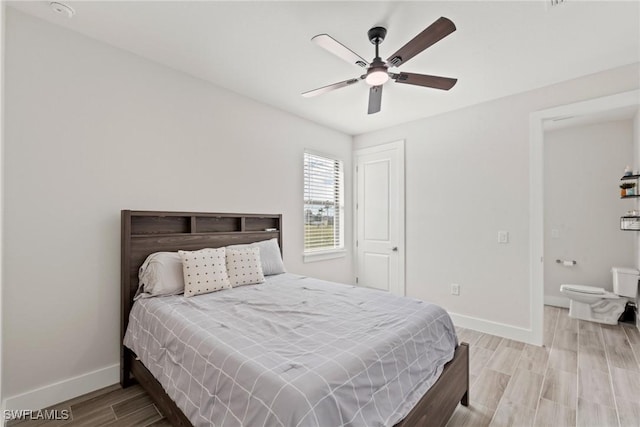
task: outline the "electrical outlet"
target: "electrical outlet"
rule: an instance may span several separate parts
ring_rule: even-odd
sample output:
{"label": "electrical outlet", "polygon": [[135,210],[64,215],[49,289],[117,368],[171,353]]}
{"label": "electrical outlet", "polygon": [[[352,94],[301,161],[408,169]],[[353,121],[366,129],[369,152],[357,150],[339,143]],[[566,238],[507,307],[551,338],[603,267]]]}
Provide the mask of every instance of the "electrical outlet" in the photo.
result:
{"label": "electrical outlet", "polygon": [[452,284],[451,287],[451,294],[454,295],[459,296],[460,294],[460,285],[458,284]]}

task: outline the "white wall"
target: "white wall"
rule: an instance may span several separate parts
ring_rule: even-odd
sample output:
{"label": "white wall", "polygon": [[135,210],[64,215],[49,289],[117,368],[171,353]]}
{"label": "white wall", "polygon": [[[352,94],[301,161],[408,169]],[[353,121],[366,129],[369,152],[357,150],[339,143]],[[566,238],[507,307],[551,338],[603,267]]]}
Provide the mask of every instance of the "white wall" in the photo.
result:
{"label": "white wall", "polygon": [[[564,283],[591,285],[612,291],[611,266],[635,267],[635,232],[621,231],[619,219],[627,210],[635,209],[635,200],[620,199],[620,178],[626,165],[633,166],[633,120],[620,120],[565,128],[546,132],[544,142],[544,269],[545,303],[568,307],[568,300],[560,292],[560,285]],[[556,259],[578,261],[575,266],[569,267],[556,263]]]}
{"label": "white wall", "polygon": [[[324,262],[303,264],[302,160],[304,148],[338,156],[351,165],[351,137],[255,102],[186,75],[7,8],[6,91],[6,178],[4,302],[4,397],[10,397],[96,370],[106,385],[116,382],[119,359],[120,272],[120,209],[283,213],[284,260],[289,271],[345,282],[352,282],[351,256]],[[351,248],[351,207],[346,214],[346,248]],[[351,199],[351,171],[346,170],[346,200]],[[23,396],[11,401],[15,404],[37,404]],[[81,377],[67,384],[90,384]],[[38,390],[41,402],[52,395]],[[53,399],[65,400],[59,393]]]}
{"label": "white wall", "polygon": [[[527,338],[531,325],[530,317],[529,252],[529,114],[538,110],[638,88],[638,63],[608,71],[383,130],[355,137],[354,149],[401,139],[406,139],[406,241],[407,295],[439,303],[452,312],[456,321],[488,331],[494,331],[515,337]],[[510,244],[497,244],[497,230],[510,231]],[[460,296],[450,295],[450,283],[461,284]]]}
{"label": "white wall", "polygon": [[[5,10],[6,8],[4,0],[0,0],[0,336],[4,335],[2,310],[3,302],[3,233],[4,191],[4,67],[5,45]],[[3,376],[3,347],[2,338],[0,338],[0,410],[4,410],[3,388],[2,384]]]}

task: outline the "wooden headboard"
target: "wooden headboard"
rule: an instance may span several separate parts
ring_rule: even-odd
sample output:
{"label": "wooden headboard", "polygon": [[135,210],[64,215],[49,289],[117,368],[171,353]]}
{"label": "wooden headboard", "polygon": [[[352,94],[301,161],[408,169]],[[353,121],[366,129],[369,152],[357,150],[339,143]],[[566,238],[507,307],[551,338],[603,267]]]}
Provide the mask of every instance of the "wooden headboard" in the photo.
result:
{"label": "wooden headboard", "polygon": [[[199,213],[191,212],[139,211],[121,210],[121,341],[124,337],[133,301],[138,285],[138,270],[148,255],[161,251],[174,252],[180,250],[198,250],[204,248],[214,248],[237,244],[243,244],[277,238],[282,252],[282,215],[278,214]],[[121,383],[124,384],[129,381],[129,363],[125,355],[126,349],[121,343]]]}

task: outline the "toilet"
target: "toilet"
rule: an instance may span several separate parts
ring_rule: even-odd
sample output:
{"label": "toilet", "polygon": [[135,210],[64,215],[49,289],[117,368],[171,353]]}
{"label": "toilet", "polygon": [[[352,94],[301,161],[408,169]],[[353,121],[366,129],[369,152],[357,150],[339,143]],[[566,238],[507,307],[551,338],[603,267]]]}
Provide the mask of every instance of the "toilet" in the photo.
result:
{"label": "toilet", "polygon": [[638,291],[638,281],[640,273],[637,269],[613,267],[611,271],[613,276],[613,293],[599,287],[570,284],[562,284],[560,288],[561,293],[570,299],[569,317],[612,325],[618,324],[618,319],[623,312],[626,304],[630,299],[635,302]]}

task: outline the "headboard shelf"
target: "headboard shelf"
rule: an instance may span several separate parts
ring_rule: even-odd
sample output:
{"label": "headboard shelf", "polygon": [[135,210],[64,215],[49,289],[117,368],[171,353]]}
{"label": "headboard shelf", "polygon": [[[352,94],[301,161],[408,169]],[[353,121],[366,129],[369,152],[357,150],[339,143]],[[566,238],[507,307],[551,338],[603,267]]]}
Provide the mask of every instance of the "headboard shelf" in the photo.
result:
{"label": "headboard shelf", "polygon": [[[187,233],[180,233],[181,235],[190,236],[209,236],[213,234],[218,235],[227,235],[250,234],[257,234],[274,235],[271,237],[277,237],[279,230],[275,230],[265,231],[266,230],[246,231],[223,231]],[[155,238],[170,237],[175,237],[177,233],[162,233],[154,234],[148,233],[150,234],[131,234],[131,239],[142,238],[147,238],[151,237]],[[268,235],[265,239],[269,238]]]}
{"label": "headboard shelf", "polygon": [[194,213],[182,212],[168,212],[156,213],[149,211],[132,211],[130,226],[130,236],[190,234],[207,233],[228,233],[268,231],[280,230],[281,215],[245,214]]}

